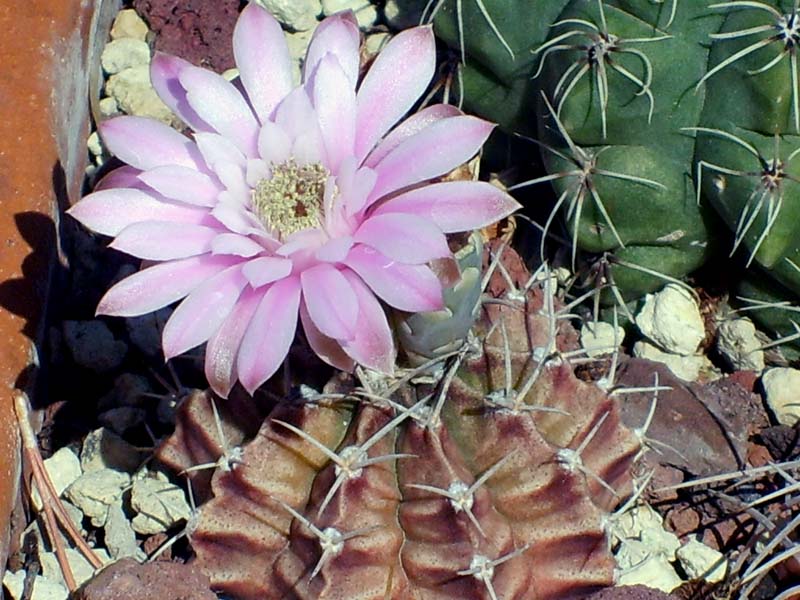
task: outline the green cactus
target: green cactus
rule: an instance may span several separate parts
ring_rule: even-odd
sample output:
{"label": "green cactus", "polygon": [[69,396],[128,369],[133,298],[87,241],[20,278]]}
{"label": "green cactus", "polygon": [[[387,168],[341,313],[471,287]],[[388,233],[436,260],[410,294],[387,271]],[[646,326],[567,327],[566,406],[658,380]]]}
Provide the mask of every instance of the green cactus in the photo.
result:
{"label": "green cactus", "polygon": [[[795,215],[800,197],[800,82],[797,51],[800,44],[800,17],[796,0],[731,1],[714,3],[646,0],[579,0],[525,3],[525,8],[498,0],[454,0],[443,2],[436,21],[437,34],[454,48],[464,48],[463,87],[466,107],[500,123],[507,131],[535,137],[542,150],[546,174],[515,187],[550,182],[555,190],[555,209],[565,220],[575,253],[600,254],[609,266],[608,274],[625,300],[635,299],[673,278],[682,278],[714,256],[741,255],[743,263],[761,271],[796,295],[800,294],[800,221]],[[512,61],[483,16],[487,12],[514,53]],[[464,33],[459,37],[459,4]],[[616,299],[609,293],[603,294],[605,304]],[[555,226],[553,216],[544,226]]]}
{"label": "green cactus", "polygon": [[[519,289],[494,285],[501,295],[484,301],[472,337],[423,367],[390,380],[362,374],[359,385],[343,375],[335,376],[320,394],[304,392],[302,402],[278,402],[257,434],[237,454],[236,462],[220,460],[225,448],[208,442],[216,438],[213,422],[203,425],[191,418],[208,399],[196,395],[179,412],[180,431],[159,451],[159,459],[182,471],[198,460],[219,464],[212,480],[213,498],[202,506],[189,534],[198,567],[208,574],[214,587],[235,600],[284,598],[313,599],[456,599],[492,600],[511,598],[538,600],[577,598],[613,583],[615,565],[606,535],[613,507],[631,491],[631,468],[641,450],[642,435],[622,425],[616,400],[603,387],[577,380],[567,359],[573,351],[574,334],[554,294],[551,276]],[[460,338],[461,316],[454,316],[456,336]]]}

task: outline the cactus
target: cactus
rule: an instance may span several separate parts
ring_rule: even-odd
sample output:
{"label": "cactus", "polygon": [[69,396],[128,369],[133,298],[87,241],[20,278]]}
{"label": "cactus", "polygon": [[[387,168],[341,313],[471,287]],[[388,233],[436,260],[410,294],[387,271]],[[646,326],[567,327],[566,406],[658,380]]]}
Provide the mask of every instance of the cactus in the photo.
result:
{"label": "cactus", "polygon": [[[304,391],[301,400],[278,402],[253,440],[245,444],[234,462],[218,459],[222,447],[207,443],[217,429],[206,424],[207,436],[190,423],[176,435],[182,440],[190,430],[212,454],[192,450],[181,460],[171,440],[159,455],[177,469],[186,469],[193,459],[218,463],[212,480],[213,498],[201,507],[189,533],[198,566],[210,576],[214,587],[236,600],[283,598],[343,598],[536,599],[579,598],[614,581],[614,562],[606,535],[611,510],[631,489],[631,468],[640,450],[640,437],[622,425],[616,400],[599,386],[577,380],[568,361],[573,333],[553,292],[552,277],[533,278],[484,301],[471,336],[456,347],[395,380],[362,373],[357,386],[351,376],[336,375],[320,394]],[[442,341],[437,337],[425,353],[434,354]],[[456,315],[456,337],[460,337],[460,318]],[[413,350],[425,346],[418,337]]]}
{"label": "cactus", "polygon": [[556,193],[556,209],[565,216],[575,251],[611,254],[611,276],[627,300],[662,285],[665,278],[682,278],[715,254],[714,240],[726,227],[730,232],[729,254],[739,251],[747,267],[753,265],[797,295],[800,291],[800,221],[794,217],[800,170],[800,79],[796,47],[800,39],[800,17],[795,0],[734,1],[714,3],[644,0],[572,0],[565,2],[534,2],[512,9],[506,0],[483,0],[483,5],[516,55],[511,62],[473,4],[462,0],[463,41],[457,37],[456,0],[445,1],[436,20],[437,32],[450,45],[464,47],[463,91],[467,108],[499,121],[508,131],[538,136],[548,174],[517,186],[551,181]]}

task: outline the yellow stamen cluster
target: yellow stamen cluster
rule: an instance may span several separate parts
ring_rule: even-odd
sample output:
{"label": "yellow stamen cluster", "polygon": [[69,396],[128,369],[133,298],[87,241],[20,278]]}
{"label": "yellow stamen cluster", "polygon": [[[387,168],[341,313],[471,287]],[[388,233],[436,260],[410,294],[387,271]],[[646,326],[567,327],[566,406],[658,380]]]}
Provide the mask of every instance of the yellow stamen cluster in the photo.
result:
{"label": "yellow stamen cluster", "polygon": [[300,165],[291,159],[283,163],[271,166],[272,177],[261,180],[253,190],[252,205],[253,210],[268,230],[283,237],[301,230],[319,226],[321,221],[325,184],[330,172],[320,163]]}

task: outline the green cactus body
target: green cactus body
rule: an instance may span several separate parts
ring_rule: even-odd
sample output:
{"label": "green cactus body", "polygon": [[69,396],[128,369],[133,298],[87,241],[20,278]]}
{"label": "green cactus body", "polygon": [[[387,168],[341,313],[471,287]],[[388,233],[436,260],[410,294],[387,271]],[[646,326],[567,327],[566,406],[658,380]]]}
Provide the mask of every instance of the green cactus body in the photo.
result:
{"label": "green cactus body", "polygon": [[697,135],[698,177],[702,177],[702,190],[734,234],[734,249],[741,247],[751,263],[755,263],[796,294],[800,294],[800,271],[795,266],[799,250],[800,228],[797,212],[800,205],[800,102],[796,45],[800,40],[800,28],[796,5],[789,2],[758,2],[717,8],[727,13],[725,22],[713,45],[706,79],[707,99]]}
{"label": "green cactus body", "polygon": [[535,113],[547,175],[534,182],[552,181],[559,211],[565,216],[575,249],[607,254],[643,268],[637,271],[611,262],[613,279],[627,300],[664,285],[654,272],[678,279],[701,265],[712,253],[716,229],[727,226],[734,236],[731,247],[796,294],[800,294],[800,220],[794,217],[800,191],[800,78],[797,53],[800,45],[800,16],[794,0],[716,3],[643,0],[578,0],[532,4],[509,20],[506,1],[483,0],[483,6],[516,54],[513,62],[473,1],[447,1],[437,20],[437,32],[454,47],[458,47],[456,8],[461,3],[466,57],[464,89],[469,108],[529,135]]}
{"label": "green cactus body", "polygon": [[[708,240],[708,215],[697,205],[691,177],[695,142],[680,129],[698,123],[704,94],[694,92],[692,84],[704,75],[708,51],[700,42],[719,26],[720,16],[708,16],[705,10],[680,6],[667,34],[654,26],[663,19],[663,9],[648,1],[609,3],[574,0],[563,10],[548,40],[536,52],[541,58],[538,75],[548,104],[540,102],[540,136],[554,151],[544,150],[546,166],[551,173],[567,173],[562,154],[573,160],[578,151],[589,157],[590,165],[585,174],[560,177],[553,182],[560,199],[566,193],[565,205],[575,247],[592,252],[622,253],[627,261],[671,277],[681,277],[698,267],[706,259]],[[626,297],[636,297],[663,284],[663,279],[634,271],[612,268],[615,282]],[[580,185],[581,193],[571,191]]]}
{"label": "green cactus body", "polygon": [[[218,468],[212,479],[213,498],[203,505],[190,534],[197,566],[210,576],[213,586],[235,600],[268,600],[274,598],[372,600],[547,600],[579,598],[613,582],[615,565],[606,535],[611,509],[632,490],[631,469],[641,450],[639,437],[621,423],[617,401],[596,385],[578,380],[558,348],[574,334],[566,320],[557,319],[558,305],[546,280],[525,293],[507,293],[484,305],[473,333],[478,343],[463,344],[437,372],[425,372],[417,383],[367,378],[362,383],[370,394],[363,395],[346,376],[335,376],[318,397],[279,404],[267,418],[257,435],[242,448],[241,459],[231,468]],[[162,451],[177,469],[187,468],[179,453]],[[198,437],[215,437],[210,433],[191,432]]]}

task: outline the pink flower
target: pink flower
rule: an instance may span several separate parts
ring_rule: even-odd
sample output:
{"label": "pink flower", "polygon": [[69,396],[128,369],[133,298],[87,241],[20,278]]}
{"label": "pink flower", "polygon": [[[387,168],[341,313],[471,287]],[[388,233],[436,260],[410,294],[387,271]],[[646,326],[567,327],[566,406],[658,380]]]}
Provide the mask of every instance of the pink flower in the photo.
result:
{"label": "pink flower", "polygon": [[481,228],[515,211],[517,202],[488,183],[466,181],[429,183],[474,156],[494,126],[447,105],[430,106],[397,124],[427,88],[436,67],[432,29],[422,26],[398,34],[386,47],[359,83],[359,33],[353,14],[336,14],[319,24],[306,55],[302,85],[293,88],[289,54],[281,28],[269,13],[252,3],[242,11],[232,41],[243,90],[214,73],[172,56],[156,55],[150,75],[158,95],[195,131],[191,139],[154,120],[125,115],[105,122],[100,129],[109,150],[129,165],[114,171],[68,212],[91,230],[114,237],[111,247],[145,260],[148,266],[112,287],[98,305],[98,313],[121,316],[141,315],[181,300],[163,330],[163,349],[169,359],[207,341],[205,371],[213,390],[225,397],[238,379],[251,394],[279,368],[295,336],[298,314],[310,346],[321,358],[333,365],[348,370],[356,364],[391,373],[397,352],[381,301],[403,311],[427,311],[442,308],[442,284],[427,263],[451,255],[444,234]]}

